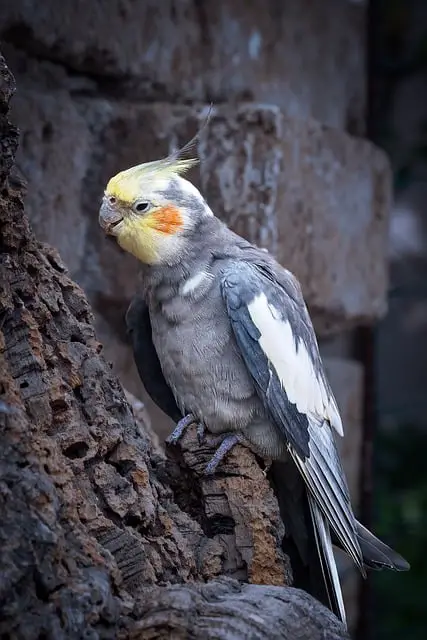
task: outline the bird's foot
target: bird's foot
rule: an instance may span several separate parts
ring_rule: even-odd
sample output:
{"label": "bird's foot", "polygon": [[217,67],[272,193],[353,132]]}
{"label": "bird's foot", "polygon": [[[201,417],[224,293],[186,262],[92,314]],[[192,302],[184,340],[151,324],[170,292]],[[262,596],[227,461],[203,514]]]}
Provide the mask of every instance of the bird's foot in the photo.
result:
{"label": "bird's foot", "polygon": [[166,443],[175,445],[179,441],[182,436],[184,432],[188,427],[196,422],[195,418],[192,414],[188,414],[180,420],[179,420],[171,434],[166,438]]}
{"label": "bird's foot", "polygon": [[197,423],[197,435],[200,444],[202,442],[205,436],[205,428],[203,424],[197,422],[196,418],[192,414],[188,414],[179,421],[172,432],[165,441],[171,445],[176,445],[183,435],[184,431],[190,426]]}
{"label": "bird's foot", "polygon": [[274,461],[269,459],[264,461],[265,463],[265,467],[262,471],[264,477],[267,477],[267,475]]}
{"label": "bird's foot", "polygon": [[219,465],[232,448],[237,444],[246,442],[245,441],[244,437],[238,433],[233,433],[229,434],[223,434],[216,439],[216,440],[220,441],[220,445],[210,460],[206,467],[204,471],[205,475],[211,475],[215,473]]}

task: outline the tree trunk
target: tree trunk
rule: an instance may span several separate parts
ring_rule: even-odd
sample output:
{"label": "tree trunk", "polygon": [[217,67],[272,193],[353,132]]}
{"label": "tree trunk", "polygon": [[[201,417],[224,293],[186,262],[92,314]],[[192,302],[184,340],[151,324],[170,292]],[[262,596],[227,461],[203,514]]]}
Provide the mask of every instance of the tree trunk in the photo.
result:
{"label": "tree trunk", "polygon": [[23,185],[12,167],[19,134],[7,119],[8,103],[14,89],[13,79],[2,57],[0,61],[0,185],[1,272],[0,277],[0,502],[0,638],[50,639],[107,638],[348,638],[337,618],[308,595],[291,587],[292,570],[280,547],[283,531],[275,496],[253,455],[241,447],[230,455],[219,476],[207,479],[201,472],[211,452],[208,445],[199,446],[194,432],[190,430],[180,446],[166,456],[146,424],[137,401],[127,397],[102,356],[102,348],[94,333],[91,312],[83,292],[71,279],[55,250],[36,241],[23,211]]}

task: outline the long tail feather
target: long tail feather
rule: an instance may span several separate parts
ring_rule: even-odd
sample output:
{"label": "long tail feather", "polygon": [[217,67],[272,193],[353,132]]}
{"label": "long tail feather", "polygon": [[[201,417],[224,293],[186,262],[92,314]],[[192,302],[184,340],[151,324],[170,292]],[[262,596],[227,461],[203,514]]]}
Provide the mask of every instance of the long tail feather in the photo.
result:
{"label": "long tail feather", "polygon": [[330,608],[339,616],[345,626],[347,626],[343,597],[333,550],[330,532],[329,525],[314,499],[309,495],[309,505],[314,527],[316,543],[321,563],[324,580],[327,587],[330,604]]}
{"label": "long tail feather", "polygon": [[[299,471],[291,459],[284,461],[274,461],[269,474],[269,478],[273,486],[279,502],[281,516],[285,526],[285,535],[282,542],[283,550],[290,559],[292,568],[293,580],[293,586],[300,588],[309,593],[327,607],[331,609],[331,589],[330,580],[326,578],[321,556],[315,543],[316,528],[310,508],[307,488]],[[333,611],[339,616],[338,607]]]}
{"label": "long tail feather", "polygon": [[400,555],[376,537],[365,527],[356,520],[357,535],[362,552],[365,566],[374,569],[381,569],[386,568],[398,571],[406,571],[410,569],[409,563]]}

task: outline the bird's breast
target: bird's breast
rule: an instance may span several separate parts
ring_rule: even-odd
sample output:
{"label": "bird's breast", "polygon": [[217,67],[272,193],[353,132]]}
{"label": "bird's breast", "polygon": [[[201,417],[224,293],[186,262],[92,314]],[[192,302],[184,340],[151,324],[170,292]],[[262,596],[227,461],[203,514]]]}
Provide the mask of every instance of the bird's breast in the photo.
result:
{"label": "bird's breast", "polygon": [[244,364],[235,341],[230,322],[218,287],[203,299],[195,301],[185,301],[185,309],[179,309],[180,302],[174,299],[150,310],[154,343],[165,378],[172,390],[178,403],[183,411],[192,413],[214,433],[242,429],[250,423],[254,416],[263,412],[251,378]]}

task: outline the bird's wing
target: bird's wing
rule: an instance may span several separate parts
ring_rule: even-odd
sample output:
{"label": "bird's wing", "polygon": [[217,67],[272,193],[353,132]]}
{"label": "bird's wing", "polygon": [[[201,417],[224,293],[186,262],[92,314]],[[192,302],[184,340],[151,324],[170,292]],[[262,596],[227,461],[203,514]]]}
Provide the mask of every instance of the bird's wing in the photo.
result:
{"label": "bird's wing", "polygon": [[298,284],[292,274],[261,258],[258,263],[235,260],[222,275],[221,290],[238,346],[266,410],[287,441],[289,452],[303,477],[309,492],[345,550],[364,574],[362,555],[356,532],[356,523],[351,506],[348,488],[331,427],[342,435],[341,421],[335,399],[325,376],[313,327]]}
{"label": "bird's wing", "polygon": [[136,366],[141,380],[148,394],[155,404],[175,422],[182,418],[182,414],[177,405],[173,394],[164,377],[158,356],[153,343],[150,316],[148,307],[141,295],[136,295],[129,306],[126,316],[127,332],[131,342]]}

